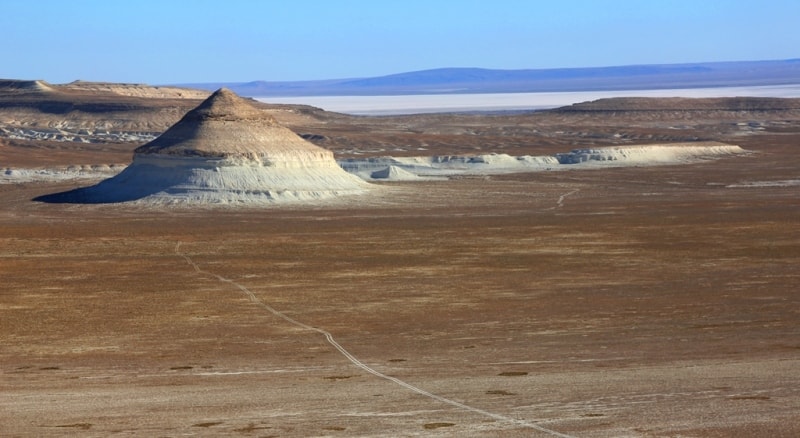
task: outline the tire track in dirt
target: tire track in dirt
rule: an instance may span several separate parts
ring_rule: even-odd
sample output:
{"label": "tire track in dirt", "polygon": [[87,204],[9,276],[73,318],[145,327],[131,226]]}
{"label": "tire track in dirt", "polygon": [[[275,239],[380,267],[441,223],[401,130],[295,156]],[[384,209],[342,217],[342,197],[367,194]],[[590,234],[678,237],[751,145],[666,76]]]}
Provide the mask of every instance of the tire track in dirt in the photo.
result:
{"label": "tire track in dirt", "polygon": [[557,201],[557,204],[556,208],[562,208],[564,204],[564,201],[567,197],[572,195],[580,191],[580,189],[577,189],[570,192],[564,194],[559,197]]}
{"label": "tire track in dirt", "polygon": [[[272,307],[257,297],[254,293],[244,286],[232,280],[211,272],[202,269],[187,255],[181,251],[182,242],[178,242],[175,247],[175,254],[184,259],[195,271],[199,275],[207,275],[216,279],[221,282],[229,284],[247,296],[252,303],[262,308],[293,325],[318,333],[324,336],[327,342],[355,366],[370,374],[382,379],[389,381],[418,394],[451,406],[500,421],[513,424],[517,426],[533,429],[550,435],[565,438],[573,438],[572,436],[540,426],[534,423],[498,414],[464,404],[427,391],[397,378],[382,373],[365,364],[339,344],[330,332],[306,324],[294,319]],[[561,196],[562,198],[578,191],[577,190]],[[560,198],[559,203],[564,202]]]}

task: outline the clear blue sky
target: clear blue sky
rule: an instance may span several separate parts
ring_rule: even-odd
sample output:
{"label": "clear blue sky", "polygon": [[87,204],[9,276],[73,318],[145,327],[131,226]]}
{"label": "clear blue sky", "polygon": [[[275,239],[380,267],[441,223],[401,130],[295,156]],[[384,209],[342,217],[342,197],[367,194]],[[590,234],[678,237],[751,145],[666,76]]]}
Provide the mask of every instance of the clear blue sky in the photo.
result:
{"label": "clear blue sky", "polygon": [[296,80],[366,77],[443,67],[478,67],[504,69],[576,67],[716,61],[800,58],[800,0],[311,0],[135,0],[0,0],[1,78],[42,79],[55,83],[81,80],[152,83],[229,82],[260,80]]}

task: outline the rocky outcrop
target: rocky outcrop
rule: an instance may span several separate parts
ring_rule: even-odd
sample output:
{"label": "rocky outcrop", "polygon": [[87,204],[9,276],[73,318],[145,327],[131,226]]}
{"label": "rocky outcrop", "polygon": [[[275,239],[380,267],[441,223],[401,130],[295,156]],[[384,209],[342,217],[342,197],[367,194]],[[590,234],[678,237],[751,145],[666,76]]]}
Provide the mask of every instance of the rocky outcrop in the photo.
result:
{"label": "rocky outcrop", "polygon": [[309,143],[278,123],[271,115],[228,90],[220,89],[156,139],[136,149],[131,165],[118,175],[91,187],[44,197],[39,200],[53,202],[103,203],[134,201],[155,204],[212,203],[236,204],[306,202],[343,195],[364,193],[371,187],[365,181],[344,171],[335,161],[331,152]]}

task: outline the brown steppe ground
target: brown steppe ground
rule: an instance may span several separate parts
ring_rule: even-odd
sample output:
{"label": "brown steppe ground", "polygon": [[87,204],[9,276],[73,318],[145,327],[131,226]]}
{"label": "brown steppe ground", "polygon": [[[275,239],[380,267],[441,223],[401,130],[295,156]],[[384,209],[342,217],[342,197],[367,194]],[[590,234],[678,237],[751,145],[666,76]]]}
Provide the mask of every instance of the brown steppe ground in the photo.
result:
{"label": "brown steppe ground", "polygon": [[[74,205],[33,203],[33,197],[70,188],[82,183],[25,183],[0,187],[0,436],[474,436],[507,437],[564,435],[586,437],[660,437],[799,436],[800,430],[800,201],[797,187],[725,187],[748,181],[800,179],[800,134],[779,132],[724,139],[755,152],[751,155],[689,165],[534,173],[423,183],[393,183],[379,198],[357,198],[343,206],[261,209],[159,209],[114,205]],[[369,367],[437,395],[498,416],[538,425],[543,431],[431,399],[354,366],[317,332],[292,323],[269,310],[330,333],[340,345]],[[56,151],[60,161],[72,162],[68,152]]]}

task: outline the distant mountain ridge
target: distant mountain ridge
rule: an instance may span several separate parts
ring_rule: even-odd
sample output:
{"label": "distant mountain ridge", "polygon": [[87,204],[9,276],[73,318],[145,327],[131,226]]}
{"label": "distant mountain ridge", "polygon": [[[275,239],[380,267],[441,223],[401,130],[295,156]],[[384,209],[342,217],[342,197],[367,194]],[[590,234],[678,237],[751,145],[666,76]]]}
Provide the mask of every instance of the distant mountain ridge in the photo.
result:
{"label": "distant mountain ridge", "polygon": [[507,93],[624,90],[745,86],[800,84],[800,58],[784,60],[643,65],[579,68],[503,70],[476,68],[443,68],[394,74],[379,77],[300,81],[259,81],[236,83],[198,83],[177,85],[212,91],[225,86],[241,95],[255,97],[334,96],[359,96],[382,95]]}

